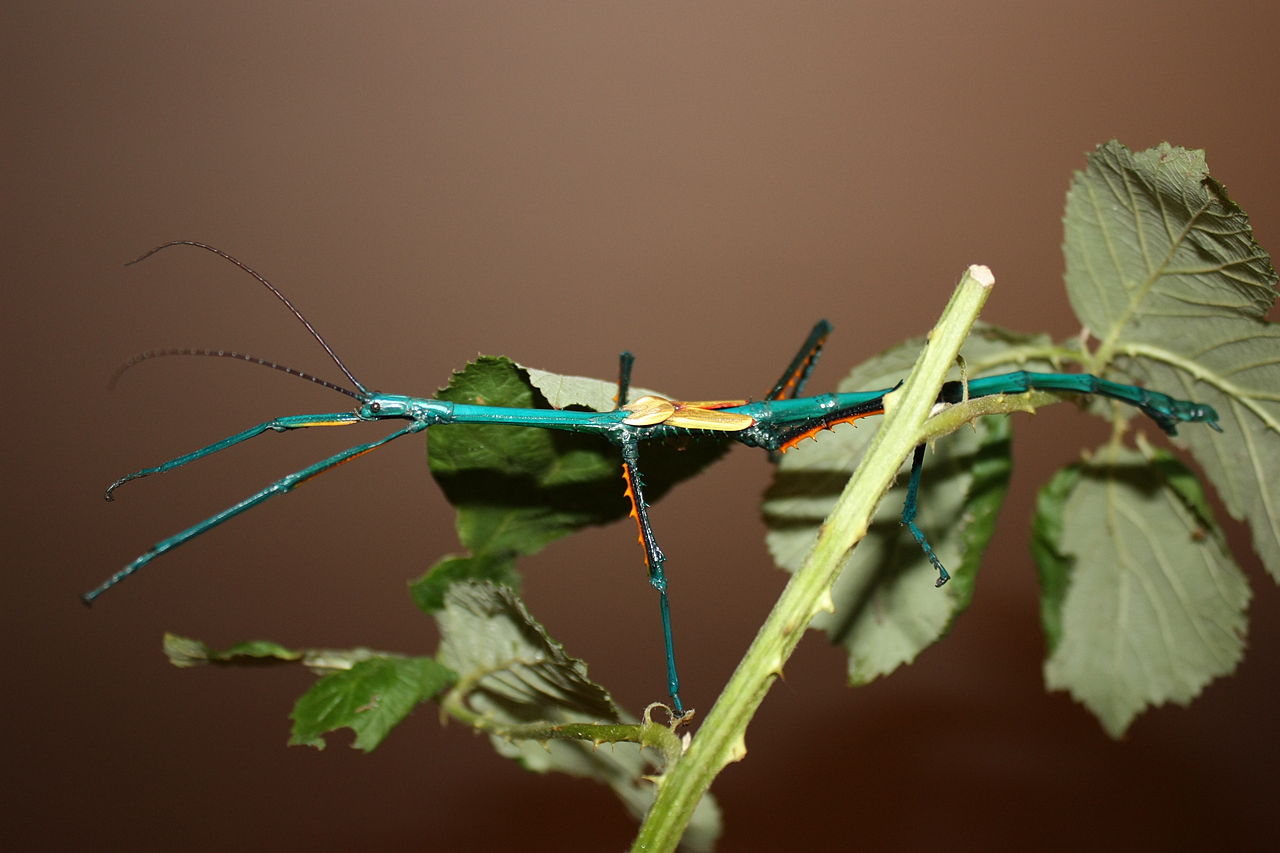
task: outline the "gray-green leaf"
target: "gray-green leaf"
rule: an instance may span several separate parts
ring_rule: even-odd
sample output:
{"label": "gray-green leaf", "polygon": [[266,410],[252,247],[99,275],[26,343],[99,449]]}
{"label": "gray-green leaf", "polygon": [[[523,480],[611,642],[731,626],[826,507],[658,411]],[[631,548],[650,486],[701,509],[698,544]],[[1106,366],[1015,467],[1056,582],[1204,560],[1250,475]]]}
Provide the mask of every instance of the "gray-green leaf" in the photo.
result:
{"label": "gray-green leaf", "polygon": [[[936,572],[906,528],[899,523],[906,487],[906,470],[880,505],[867,537],[855,548],[833,590],[834,613],[820,615],[812,625],[849,650],[849,679],[854,684],[865,683],[908,662],[943,635],[952,620],[970,602],[980,558],[994,527],[995,517],[1006,490],[1010,467],[1008,419],[985,418],[971,428],[943,438],[926,455],[917,522],[954,578],[946,587],[934,588]],[[862,455],[875,427],[864,422],[857,428],[842,426],[787,454],[781,460],[764,504],[768,544],[777,564],[793,572],[803,564],[822,524]],[[913,339],[858,367],[840,385],[841,392],[892,386],[909,370],[924,341]],[[1003,353],[1040,343],[989,327],[979,327],[965,346],[965,356],[969,359],[999,364]],[[873,578],[869,585],[853,588],[854,577]],[[847,571],[855,565],[874,566],[871,570]]]}
{"label": "gray-green leaf", "polygon": [[164,652],[174,666],[184,668],[209,664],[231,666],[248,666],[255,667],[274,664],[296,664],[321,674],[337,670],[347,670],[362,661],[391,655],[364,647],[341,649],[311,648],[293,649],[271,641],[263,640],[243,641],[223,649],[218,649],[198,639],[166,632],[163,643]]}
{"label": "gray-green leaf", "polygon": [[1254,242],[1247,217],[1208,172],[1203,153],[1164,145],[1138,154],[1113,141],[1091,154],[1087,169],[1076,175],[1068,196],[1065,220],[1066,285],[1075,312],[1100,343],[1094,357],[1094,372],[1116,367],[1130,379],[1170,394],[1214,406],[1222,417],[1223,435],[1194,425],[1179,432],[1217,489],[1231,515],[1249,521],[1255,547],[1272,574],[1280,581],[1280,477],[1280,377],[1280,328],[1264,319],[1276,297],[1277,274],[1267,254]]}
{"label": "gray-green leaf", "polygon": [[1192,474],[1168,453],[1149,451],[1150,459],[1133,450],[1106,448],[1095,459],[1060,472],[1041,494],[1034,525],[1044,594],[1044,621],[1052,650],[1044,669],[1049,688],[1066,690],[1088,707],[1112,736],[1119,736],[1145,707],[1171,702],[1186,704],[1213,678],[1232,672],[1242,655],[1249,590],[1243,575],[1232,560]]}
{"label": "gray-green leaf", "polygon": [[254,664],[273,661],[292,662],[301,660],[305,653],[301,650],[291,649],[274,642],[257,640],[241,642],[222,650],[216,649],[197,639],[166,632],[163,638],[163,649],[171,664],[181,668],[199,666],[212,663],[237,663]]}
{"label": "gray-green leaf", "polygon": [[[562,723],[575,722],[616,723],[628,722],[605,689],[588,679],[586,663],[571,656],[533,619],[512,589],[489,583],[469,581],[455,583],[446,591],[445,609],[436,616],[442,633],[439,659],[460,674],[468,706],[498,727],[513,727],[536,722]],[[536,772],[556,771],[606,782],[635,817],[641,817],[653,801],[653,784],[644,778],[653,768],[636,743],[621,743],[599,746],[576,740],[527,741],[495,735],[491,738],[495,750]],[[719,812],[709,797],[702,801],[684,840],[689,849],[708,849],[719,832]]]}

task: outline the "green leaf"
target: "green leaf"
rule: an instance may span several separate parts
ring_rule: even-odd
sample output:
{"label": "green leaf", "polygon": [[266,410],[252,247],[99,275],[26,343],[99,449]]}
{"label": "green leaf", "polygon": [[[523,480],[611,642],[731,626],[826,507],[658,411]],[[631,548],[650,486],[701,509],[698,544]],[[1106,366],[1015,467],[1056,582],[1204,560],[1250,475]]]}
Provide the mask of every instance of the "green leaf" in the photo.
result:
{"label": "green leaf", "polygon": [[358,662],[349,669],[324,676],[297,701],[291,714],[294,724],[290,745],[307,745],[324,749],[324,734],[346,726],[356,733],[353,746],[366,752],[372,751],[387,735],[418,703],[428,700],[453,682],[456,678],[450,670],[428,657],[377,657]]}
{"label": "green leaf", "polygon": [[[438,660],[459,673],[467,706],[501,729],[537,722],[634,722],[623,717],[607,690],[588,679],[586,663],[571,656],[533,619],[512,589],[489,583],[466,581],[453,584],[445,594],[446,608],[437,615],[442,637]],[[653,784],[646,779],[653,767],[636,743],[620,743],[602,747],[576,740],[528,741],[495,734],[491,739],[494,749],[534,772],[561,772],[604,782],[611,787],[634,816],[641,817],[653,800]],[[685,840],[690,849],[708,849],[719,831],[719,812],[708,796],[700,806]]]}
{"label": "green leaf", "polygon": [[[913,660],[917,654],[942,636],[954,618],[970,601],[982,553],[990,537],[1010,474],[1008,419],[986,418],[940,441],[926,456],[917,521],[954,578],[947,586],[935,589],[936,572],[906,528],[899,523],[907,484],[906,470],[882,502],[867,536],[851,554],[832,593],[836,611],[817,617],[812,624],[849,650],[849,681],[863,684]],[[764,504],[768,544],[777,564],[792,572],[802,566],[822,524],[861,457],[875,427],[863,425],[856,429],[844,426],[783,456]],[[919,339],[907,342],[855,369],[840,385],[842,391],[892,386],[909,370],[924,342]],[[1030,347],[1034,342],[991,327],[979,327],[964,348],[966,360],[999,364],[1009,349]],[[872,584],[854,589],[850,577],[873,577]],[[848,568],[861,563],[875,568],[852,573]]]}
{"label": "green leaf", "polygon": [[165,632],[163,639],[163,649],[171,664],[183,668],[215,663],[254,663],[275,661],[292,662],[301,660],[305,653],[299,650],[290,649],[271,641],[249,641],[236,644],[224,650],[216,650],[199,640]]}
{"label": "green leaf", "polygon": [[[461,542],[481,563],[474,566],[437,568],[435,592],[419,601],[438,607],[441,587],[459,572],[489,571],[475,576],[510,583],[514,556],[534,553],[550,542],[587,526],[617,520],[629,512],[622,481],[620,457],[612,444],[598,436],[535,428],[498,425],[440,425],[429,429],[430,469],[458,513],[457,528]],[[531,374],[562,406],[588,402],[611,409],[614,384],[529,370],[501,357],[482,357],[455,375],[439,397],[455,402],[527,408],[550,408],[550,403],[530,381]],[[702,440],[679,445],[646,445],[641,457],[650,502],[724,453],[726,444],[719,440]]]}
{"label": "green leaf", "polygon": [[444,608],[446,592],[451,584],[462,580],[484,580],[519,590],[521,578],[514,566],[514,554],[504,553],[491,555],[471,556],[446,556],[437,561],[425,574],[410,583],[410,593],[416,605],[425,612],[434,613]]}
{"label": "green leaf", "polygon": [[1044,668],[1049,688],[1067,690],[1095,714],[1109,734],[1118,738],[1142,709],[1167,702],[1186,704],[1213,678],[1232,672],[1242,655],[1249,590],[1243,575],[1234,563],[1193,476],[1170,454],[1149,450],[1149,459],[1136,451],[1108,447],[1093,460],[1062,471],[1041,493],[1035,520],[1037,548],[1054,555],[1041,563],[1045,626],[1052,650]]}
{"label": "green leaf", "polygon": [[[533,553],[548,543],[590,523],[599,523],[626,513],[611,447],[597,437],[532,428],[495,425],[442,425],[429,429],[430,469],[458,513],[458,532],[462,544],[476,554]],[[548,407],[514,363],[502,358],[483,357],[456,374],[440,398],[456,402],[528,408]]]}
{"label": "green leaf", "polygon": [[1041,589],[1041,619],[1049,655],[1054,653],[1062,637],[1062,610],[1073,566],[1073,559],[1057,550],[1063,539],[1063,509],[1079,480],[1082,470],[1077,466],[1070,466],[1060,471],[1039,491],[1033,523],[1031,547]]}
{"label": "green leaf", "polygon": [[1212,406],[1221,414],[1223,435],[1192,424],[1181,431],[1183,440],[1199,461],[1233,517],[1249,521],[1255,547],[1274,577],[1280,580],[1280,479],[1272,475],[1280,466],[1280,327],[1264,320],[1275,300],[1277,275],[1268,255],[1254,242],[1247,217],[1208,172],[1203,153],[1165,145],[1136,154],[1114,141],[1093,152],[1086,170],[1077,174],[1068,195],[1065,221],[1066,282],[1073,308],[1099,343],[1093,371],[1117,368],[1127,380]]}
{"label": "green leaf", "polygon": [[357,663],[374,658],[385,657],[386,653],[363,647],[344,649],[326,649],[322,648],[292,649],[271,641],[260,640],[244,641],[223,649],[217,649],[197,639],[165,633],[162,647],[173,665],[182,668],[211,664],[231,666],[259,666],[277,664],[298,664],[318,673],[350,669]]}
{"label": "green leaf", "polygon": [[318,649],[291,649],[269,641],[246,641],[219,651],[199,640],[166,633],[163,648],[174,666],[185,667],[208,664],[234,665],[299,664],[323,675],[297,702],[291,715],[295,723],[289,745],[301,744],[324,748],[323,734],[346,726],[356,731],[355,747],[371,752],[418,702],[427,700],[455,681],[457,676],[431,658],[398,656],[362,648],[340,650]]}
{"label": "green leaf", "polygon": [[[547,543],[590,524],[605,523],[625,516],[630,508],[623,495],[618,453],[608,442],[596,436],[536,428],[495,425],[443,425],[430,429],[430,462],[432,472],[459,513],[459,538],[474,553],[533,553]],[[482,357],[455,376],[440,398],[458,402],[529,408],[550,408],[550,404],[530,382],[528,371],[504,358]],[[679,480],[690,477],[725,451],[723,441],[699,441],[682,448],[647,445],[643,456],[649,495],[654,501]],[[565,404],[585,399],[600,404],[604,383],[534,371],[543,387],[555,386],[556,402]]]}

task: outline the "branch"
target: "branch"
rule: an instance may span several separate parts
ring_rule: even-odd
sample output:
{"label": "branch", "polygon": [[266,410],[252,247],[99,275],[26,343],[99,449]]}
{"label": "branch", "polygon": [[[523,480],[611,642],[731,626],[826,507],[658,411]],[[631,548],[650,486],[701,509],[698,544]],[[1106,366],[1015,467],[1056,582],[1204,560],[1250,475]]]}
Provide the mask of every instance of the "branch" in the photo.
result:
{"label": "branch", "polygon": [[853,546],[866,535],[872,515],[908,455],[920,441],[923,426],[933,406],[944,379],[995,281],[989,269],[974,265],[966,271],[903,387],[885,398],[885,421],[828,519],[805,566],[793,576],[683,757],[658,780],[658,795],[640,830],[632,850],[653,853],[675,849],[699,801],[723,767],[746,756],[745,729],[815,614],[832,608],[831,588]]}

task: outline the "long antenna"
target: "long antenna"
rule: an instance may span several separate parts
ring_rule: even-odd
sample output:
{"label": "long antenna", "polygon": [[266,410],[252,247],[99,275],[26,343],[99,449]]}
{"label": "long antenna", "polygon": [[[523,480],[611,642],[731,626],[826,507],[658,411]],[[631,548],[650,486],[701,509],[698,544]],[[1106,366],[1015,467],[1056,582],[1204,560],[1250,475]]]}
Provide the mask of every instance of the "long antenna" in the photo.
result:
{"label": "long antenna", "polygon": [[200,356],[230,358],[244,361],[277,370],[339,392],[360,401],[364,401],[365,397],[340,385],[297,369],[273,361],[249,354],[234,351],[184,347],[144,351],[131,357],[117,368],[108,381],[108,389],[113,389],[123,373],[141,362],[161,357],[176,356]]}
{"label": "long antenna", "polygon": [[250,275],[277,297],[304,326],[323,348],[333,361],[356,388],[366,397],[370,394],[369,390],[355,377],[326,341],[292,302],[262,275],[244,263],[222,250],[208,244],[196,241],[178,240],[159,245],[127,263],[126,266],[136,264],[164,249],[180,245],[193,246],[210,252],[233,264]]}

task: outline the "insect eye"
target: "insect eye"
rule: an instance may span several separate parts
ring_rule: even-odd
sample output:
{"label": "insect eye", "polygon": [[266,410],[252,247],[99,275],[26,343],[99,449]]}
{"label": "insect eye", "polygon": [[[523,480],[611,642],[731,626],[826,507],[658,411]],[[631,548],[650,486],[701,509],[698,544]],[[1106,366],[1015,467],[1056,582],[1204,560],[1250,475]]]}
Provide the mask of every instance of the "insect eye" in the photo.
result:
{"label": "insect eye", "polygon": [[369,411],[374,414],[380,413],[382,407],[380,403],[376,402],[369,403]]}

